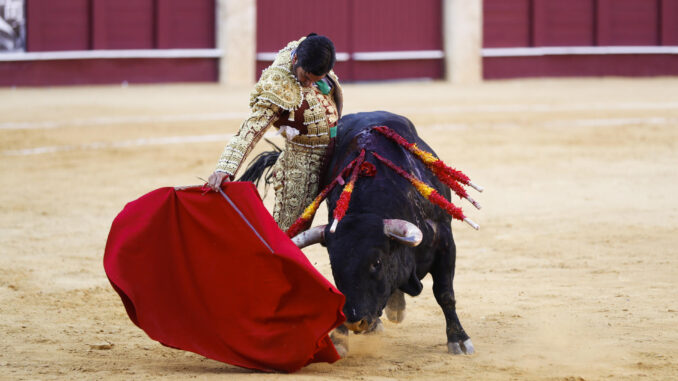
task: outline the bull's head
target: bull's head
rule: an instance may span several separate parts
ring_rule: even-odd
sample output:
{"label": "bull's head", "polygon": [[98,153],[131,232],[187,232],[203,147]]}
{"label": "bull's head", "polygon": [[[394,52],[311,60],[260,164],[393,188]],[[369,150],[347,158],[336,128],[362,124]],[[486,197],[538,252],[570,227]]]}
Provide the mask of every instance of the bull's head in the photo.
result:
{"label": "bull's head", "polygon": [[329,233],[329,226],[319,226],[298,235],[294,240],[298,247],[304,247],[310,244],[324,242],[328,250],[333,274],[336,286],[347,297],[344,309],[349,329],[360,332],[369,329],[380,315],[392,293],[398,289],[414,296],[421,292],[422,286],[416,274],[416,267],[412,247],[416,246],[422,241],[422,231],[412,223],[402,220],[384,220],[379,216],[370,214],[346,215],[339,225],[335,233]]}

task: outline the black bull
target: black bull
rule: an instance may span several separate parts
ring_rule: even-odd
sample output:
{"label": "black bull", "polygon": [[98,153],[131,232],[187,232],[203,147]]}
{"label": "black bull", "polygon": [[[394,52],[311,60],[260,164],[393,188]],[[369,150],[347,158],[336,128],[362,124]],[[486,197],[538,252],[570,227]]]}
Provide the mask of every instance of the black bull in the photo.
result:
{"label": "black bull", "polygon": [[[381,327],[380,317],[384,309],[390,321],[400,322],[404,318],[405,306],[404,293],[415,296],[421,293],[423,287],[420,280],[430,273],[433,280],[433,293],[445,315],[448,351],[455,354],[473,353],[473,346],[456,313],[453,280],[455,271],[456,249],[451,228],[451,217],[441,209],[422,197],[410,183],[371,155],[370,151],[380,154],[435,188],[442,195],[450,201],[450,191],[428,168],[410,153],[370,128],[384,124],[421,149],[434,153],[432,149],[418,137],[415,127],[407,118],[387,112],[380,111],[346,115],[339,122],[334,154],[329,164],[324,183],[329,185],[363,149],[368,153],[365,159],[376,167],[376,175],[372,177],[360,177],[356,183],[346,215],[338,224],[334,233],[330,233],[330,224],[312,229],[314,237],[300,245],[321,242],[327,247],[336,286],[346,297],[344,312],[348,322],[334,332],[333,339],[338,350],[344,354],[348,348],[348,329],[358,332],[372,331]],[[338,185],[327,197],[330,223],[342,189]],[[419,244],[402,235],[412,235],[413,231],[422,240]]]}

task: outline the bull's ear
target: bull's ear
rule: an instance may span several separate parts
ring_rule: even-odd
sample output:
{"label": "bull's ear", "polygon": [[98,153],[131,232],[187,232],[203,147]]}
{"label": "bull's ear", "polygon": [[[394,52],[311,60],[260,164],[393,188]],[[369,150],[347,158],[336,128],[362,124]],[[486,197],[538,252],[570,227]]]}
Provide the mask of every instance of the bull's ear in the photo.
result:
{"label": "bull's ear", "polygon": [[409,280],[405,284],[400,286],[400,290],[412,296],[417,296],[422,292],[423,286],[422,284],[416,275],[415,271],[413,271],[410,276]]}

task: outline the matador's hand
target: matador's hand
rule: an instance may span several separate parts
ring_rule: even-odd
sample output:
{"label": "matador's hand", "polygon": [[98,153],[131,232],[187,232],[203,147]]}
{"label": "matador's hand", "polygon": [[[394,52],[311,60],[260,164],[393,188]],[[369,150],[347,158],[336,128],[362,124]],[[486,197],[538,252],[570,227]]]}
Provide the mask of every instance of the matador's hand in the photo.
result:
{"label": "matador's hand", "polygon": [[222,172],[216,172],[216,171],[210,175],[208,179],[207,185],[213,190],[218,192],[220,188],[222,183],[230,181],[230,176],[228,173]]}

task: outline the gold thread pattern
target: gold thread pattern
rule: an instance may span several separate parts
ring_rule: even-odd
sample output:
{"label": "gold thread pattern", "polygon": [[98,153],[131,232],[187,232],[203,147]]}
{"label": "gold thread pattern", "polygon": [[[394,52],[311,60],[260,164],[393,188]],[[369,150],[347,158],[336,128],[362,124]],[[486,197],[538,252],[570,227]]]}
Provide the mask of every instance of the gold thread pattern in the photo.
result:
{"label": "gold thread pattern", "polygon": [[264,100],[260,100],[252,106],[250,116],[242,124],[238,132],[229,142],[225,148],[216,166],[216,171],[226,172],[230,175],[235,175],[242,162],[247,155],[269,126],[279,117],[280,111],[278,106]]}
{"label": "gold thread pattern", "polygon": [[292,144],[287,144],[284,152],[274,166],[274,177],[275,201],[273,213],[274,218],[282,230],[287,230],[304,210],[307,205],[313,201],[319,190],[321,174],[327,149],[326,145],[313,148],[300,146]]}
{"label": "gold thread pattern", "polygon": [[[330,93],[326,95],[315,87],[303,88],[292,73],[292,52],[304,38],[291,42],[279,52],[272,65],[263,71],[261,78],[250,95],[250,115],[241,126],[237,134],[230,140],[218,162],[216,170],[234,175],[244,160],[269,126],[285,115],[292,126],[297,125],[298,130],[305,127],[306,132],[301,133],[290,140],[286,140],[285,147],[273,167],[273,187],[275,191],[274,218],[282,230],[287,230],[315,197],[318,192],[330,137],[329,131],[337,122],[340,116],[342,90],[337,77],[332,71],[328,74],[332,85]],[[303,119],[295,122],[295,112],[300,112],[296,119]]]}

